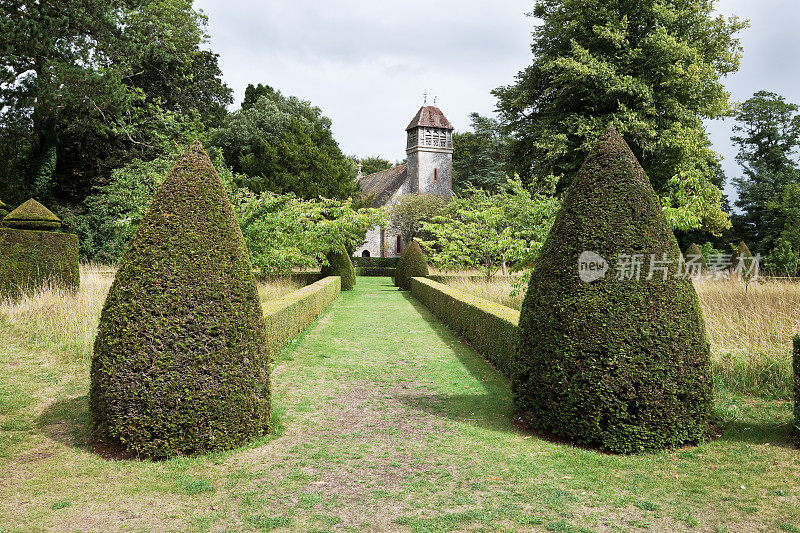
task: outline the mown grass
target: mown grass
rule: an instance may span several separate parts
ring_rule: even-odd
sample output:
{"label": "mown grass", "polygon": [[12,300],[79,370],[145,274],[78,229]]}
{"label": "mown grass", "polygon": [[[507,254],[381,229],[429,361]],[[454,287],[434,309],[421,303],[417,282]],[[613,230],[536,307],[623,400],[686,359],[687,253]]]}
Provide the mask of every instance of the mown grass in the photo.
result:
{"label": "mown grass", "polygon": [[[791,398],[793,383],[791,351],[791,338],[800,331],[800,281],[764,280],[747,284],[733,280],[706,280],[695,282],[712,350],[715,383],[719,387],[738,393],[761,397],[787,400]],[[457,277],[451,277],[445,283],[462,290],[519,310],[525,294],[513,294],[514,288],[508,279],[498,278],[491,280]]]}
{"label": "mown grass", "polygon": [[283,429],[275,436],[230,452],[158,462],[109,460],[88,446],[87,361],[76,345],[49,345],[28,333],[32,323],[0,321],[0,530],[115,531],[119,530],[372,531],[605,531],[628,530],[683,531],[792,531],[800,527],[800,455],[790,437],[791,409],[787,401],[748,398],[725,391],[718,394],[719,438],[696,447],[631,457],[612,456],[550,440],[515,428],[509,384],[406,293],[397,292],[389,279],[359,278],[355,291],[344,293],[329,312],[280,356],[273,374],[274,399]]}

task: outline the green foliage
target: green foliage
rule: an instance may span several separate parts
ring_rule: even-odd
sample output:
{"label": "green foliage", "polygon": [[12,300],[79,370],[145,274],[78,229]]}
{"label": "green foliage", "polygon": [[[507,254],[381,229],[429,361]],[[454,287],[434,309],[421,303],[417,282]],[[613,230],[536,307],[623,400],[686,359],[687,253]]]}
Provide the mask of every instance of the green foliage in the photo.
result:
{"label": "green foliage", "polygon": [[270,86],[259,83],[258,85],[248,84],[245,90],[244,98],[240,108],[243,110],[251,109],[261,97],[274,98],[276,94],[275,89]]}
{"label": "green foliage", "polygon": [[135,453],[153,457],[192,454],[235,447],[270,430],[269,354],[266,350],[266,331],[252,270],[243,239],[224,186],[199,143],[192,146],[177,163],[159,189],[120,265],[101,314],[91,370],[90,408],[95,436],[101,440],[117,442]]}
{"label": "green foliage", "polygon": [[30,199],[7,215],[2,221],[4,226],[16,229],[43,230],[53,230],[61,228],[61,220],[40,203],[33,199]]}
{"label": "green foliage", "polygon": [[403,290],[410,290],[410,282],[412,277],[425,277],[429,275],[427,261],[425,256],[417,241],[411,241],[409,245],[403,250],[395,272],[395,285]]}
{"label": "green foliage", "polygon": [[[739,147],[737,159],[744,173],[733,180],[738,193],[736,204],[744,213],[734,218],[737,230],[751,242],[757,243],[757,251],[764,253],[773,248],[777,240],[788,227],[787,218],[797,218],[797,191],[796,187],[800,181],[800,168],[793,157],[800,144],[800,115],[798,106],[771,92],[760,91],[742,104],[736,115],[737,124],[733,130],[741,134],[731,138]],[[785,190],[790,184],[795,187],[794,194]]]}
{"label": "green foliage", "polygon": [[520,339],[519,312],[491,301],[486,300],[431,280],[418,278],[410,280],[410,290],[414,296],[444,323],[464,338],[470,346],[492,363],[504,375],[510,378]]}
{"label": "green foliage", "polygon": [[370,156],[361,160],[362,168],[362,175],[368,175],[390,168],[393,166],[390,161],[378,156]]}
{"label": "green foliage", "polygon": [[5,6],[0,21],[0,56],[5,67],[0,77],[4,89],[0,95],[0,151],[6,164],[0,172],[0,187],[10,184],[3,192],[18,201],[21,195],[35,194],[44,200],[57,198],[60,203],[78,207],[94,186],[100,184],[113,169],[136,157],[150,159],[168,150],[170,145],[220,121],[232,99],[230,90],[221,80],[217,54],[203,49],[207,41],[205,16],[193,8],[191,0],[148,0],[93,2],[66,0],[57,3],[12,1]]}
{"label": "green foliage", "polygon": [[[520,320],[522,339],[512,381],[516,405],[531,425],[559,436],[580,442],[591,443],[615,453],[629,453],[673,447],[705,438],[712,418],[712,387],[710,353],[697,296],[691,281],[677,276],[679,248],[654,191],[632,152],[617,132],[610,128],[597,142],[570,187],[532,273]],[[579,256],[585,251],[592,251],[612,262],[620,254],[641,254],[671,261],[666,278],[616,279],[614,265],[604,278],[587,284],[578,275]]]}
{"label": "green foliage", "polygon": [[277,354],[287,346],[289,342],[323,314],[340,293],[341,283],[338,277],[332,276],[320,280],[299,290],[267,302],[263,305],[267,335],[267,351],[271,354]]}
{"label": "green foliage", "polygon": [[791,277],[796,276],[800,267],[800,258],[796,249],[794,249],[789,241],[781,237],[777,239],[775,247],[765,258],[764,266],[767,273],[773,276],[787,276]]}
{"label": "green foliage", "polygon": [[343,201],[326,199],[304,200],[291,195],[279,195],[268,193],[257,195],[241,189],[237,193],[236,210],[253,263],[261,275],[271,275],[289,273],[294,267],[316,267],[333,247],[343,243],[348,251],[352,251],[363,242],[368,228],[387,224],[386,209],[364,208],[356,210],[349,199]]}
{"label": "green foliage", "polygon": [[46,231],[13,229],[0,227],[0,297],[16,297],[23,293],[35,290],[47,285],[70,289],[78,289],[80,282],[78,247],[78,239],[76,235]]}
{"label": "green foliage", "polygon": [[8,214],[8,206],[0,200],[0,222],[1,224],[3,218]]}
{"label": "green foliage", "polygon": [[712,149],[702,121],[730,115],[729,96],[720,78],[739,70],[741,47],[734,35],[747,25],[736,18],[727,19],[714,15],[714,0],[663,0],[641,1],[595,0],[589,5],[583,0],[538,0],[533,15],[539,19],[533,30],[533,63],[518,74],[516,84],[495,89],[500,116],[513,140],[509,149],[511,170],[519,172],[527,186],[548,185],[553,176],[559,180],[559,190],[565,191],[597,137],[611,124],[632,141],[633,150],[651,179],[673,228],[719,232],[730,225],[722,210],[718,156]]}
{"label": "green foliage", "polygon": [[320,274],[324,277],[331,276],[337,276],[341,278],[341,290],[346,291],[354,289],[356,278],[354,267],[352,261],[343,244],[339,244],[327,252],[326,257],[326,264],[322,266]]}
{"label": "green foliage", "polygon": [[795,431],[798,437],[800,434],[800,336],[795,336],[793,340],[793,362],[794,384],[794,403]]}
{"label": "green foliage", "polygon": [[320,109],[294,97],[285,97],[278,91],[264,91],[253,104],[228,116],[222,126],[211,133],[212,144],[221,150],[227,163],[235,172],[247,175],[236,184],[257,192],[292,193],[303,198],[310,199],[319,197],[344,199],[356,196],[357,186],[354,180],[356,173],[355,163],[342,153],[331,132],[331,120],[323,116]]}
{"label": "green foliage", "polygon": [[[441,196],[429,194],[404,194],[389,208],[390,226],[400,234],[404,242],[410,242],[419,236],[424,224],[432,222],[436,216],[442,214],[448,202]],[[429,237],[425,234],[422,238]]]}
{"label": "green foliage", "polygon": [[550,229],[559,201],[551,196],[532,194],[523,187],[519,178],[507,182],[506,187],[495,193],[479,190],[472,190],[466,195],[451,202],[441,216],[434,217],[432,222],[422,224],[423,230],[432,236],[430,240],[420,240],[421,243],[430,254],[432,263],[444,269],[476,268],[482,270],[488,279],[501,267],[505,275],[509,263],[515,271],[528,268],[536,256]]}
{"label": "green foliage", "polygon": [[502,133],[499,122],[495,119],[481,116],[477,113],[470,113],[472,132],[454,132],[453,137],[453,188],[457,193],[474,188],[484,189],[488,191],[494,191],[506,181],[507,177],[504,166],[509,138]]}

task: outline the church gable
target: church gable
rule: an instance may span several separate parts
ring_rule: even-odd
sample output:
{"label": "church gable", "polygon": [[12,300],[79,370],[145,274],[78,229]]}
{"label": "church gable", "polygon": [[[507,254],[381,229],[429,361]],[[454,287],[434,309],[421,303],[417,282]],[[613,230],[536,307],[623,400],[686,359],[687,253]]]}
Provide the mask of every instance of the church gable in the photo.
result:
{"label": "church gable", "polygon": [[358,181],[361,186],[361,191],[363,196],[373,196],[372,207],[378,207],[386,205],[389,201],[403,186],[408,178],[408,164],[403,164],[385,170],[361,177]]}

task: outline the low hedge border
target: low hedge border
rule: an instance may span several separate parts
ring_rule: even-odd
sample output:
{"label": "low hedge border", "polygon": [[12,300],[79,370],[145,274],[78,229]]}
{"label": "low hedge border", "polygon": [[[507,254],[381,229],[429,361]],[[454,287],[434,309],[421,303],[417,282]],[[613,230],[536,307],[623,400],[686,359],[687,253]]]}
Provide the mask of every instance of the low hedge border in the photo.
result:
{"label": "low hedge border", "polygon": [[355,269],[357,276],[374,277],[395,277],[396,268],[392,267],[359,267]]}
{"label": "low hedge border", "polygon": [[295,337],[302,332],[315,320],[325,312],[341,292],[341,281],[339,276],[330,276],[289,294],[263,303],[262,307],[266,324],[268,353],[272,355],[279,353]]}
{"label": "low hedge border", "polygon": [[515,310],[470,294],[426,278],[414,277],[409,284],[414,297],[424,305],[438,318],[465,339],[473,348],[490,362],[505,376],[510,379],[513,365],[520,339],[519,319],[520,313]]}
{"label": "low hedge border", "polygon": [[795,419],[794,423],[796,436],[800,437],[800,335],[794,337],[793,342],[793,356],[794,390],[794,411]]}
{"label": "low hedge border", "polygon": [[304,287],[312,284],[323,279],[324,278],[319,271],[298,271],[287,274],[273,275],[265,275],[257,276],[258,281],[287,280],[300,284]]}
{"label": "low hedge border", "polygon": [[353,257],[354,267],[373,268],[396,268],[400,258],[398,257]]}

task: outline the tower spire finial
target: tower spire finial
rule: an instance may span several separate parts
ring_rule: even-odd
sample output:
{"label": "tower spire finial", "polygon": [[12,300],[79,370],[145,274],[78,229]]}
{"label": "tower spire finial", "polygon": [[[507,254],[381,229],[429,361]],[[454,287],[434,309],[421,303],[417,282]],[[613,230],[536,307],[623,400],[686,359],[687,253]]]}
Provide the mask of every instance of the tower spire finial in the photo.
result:
{"label": "tower spire finial", "polygon": [[423,105],[427,105],[427,99],[428,95],[426,90],[423,94]]}

